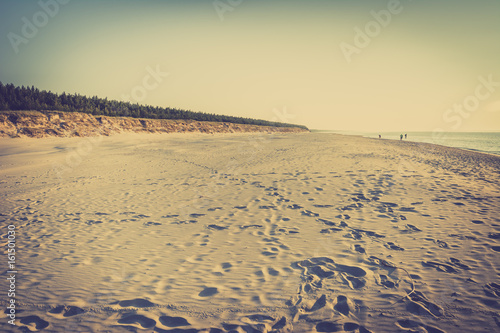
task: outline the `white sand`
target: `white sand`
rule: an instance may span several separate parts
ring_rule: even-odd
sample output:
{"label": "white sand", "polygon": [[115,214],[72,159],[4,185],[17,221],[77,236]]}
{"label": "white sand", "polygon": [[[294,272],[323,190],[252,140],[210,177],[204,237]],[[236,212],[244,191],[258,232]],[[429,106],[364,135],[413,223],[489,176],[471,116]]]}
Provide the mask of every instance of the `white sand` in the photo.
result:
{"label": "white sand", "polygon": [[[305,332],[324,331],[383,332],[492,332],[500,330],[500,204],[499,157],[424,144],[310,133],[285,135],[126,134],[100,138],[0,139],[1,226],[3,238],[10,223],[17,227],[17,272],[16,301],[19,307],[15,322],[27,330],[53,332],[197,332],[230,332]],[[18,332],[8,322],[3,310],[0,316],[0,330]],[[5,310],[7,282],[2,282],[0,302]],[[4,279],[7,266],[4,253],[1,262]],[[2,239],[2,251],[6,253],[6,238]]]}

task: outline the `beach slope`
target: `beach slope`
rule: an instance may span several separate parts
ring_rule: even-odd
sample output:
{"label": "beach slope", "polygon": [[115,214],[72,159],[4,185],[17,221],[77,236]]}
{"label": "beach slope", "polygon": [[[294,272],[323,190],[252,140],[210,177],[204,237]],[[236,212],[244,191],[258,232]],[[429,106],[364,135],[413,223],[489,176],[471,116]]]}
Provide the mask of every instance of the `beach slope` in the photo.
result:
{"label": "beach slope", "polygon": [[[122,134],[106,137],[43,138],[0,139],[0,176],[2,251],[7,253],[7,225],[16,226],[16,324],[32,331],[61,332],[333,332],[491,332],[500,330],[500,157],[425,144],[316,133],[284,134]],[[2,262],[1,306],[7,307],[6,260]],[[7,323],[7,313],[0,312],[0,331],[19,331]]]}

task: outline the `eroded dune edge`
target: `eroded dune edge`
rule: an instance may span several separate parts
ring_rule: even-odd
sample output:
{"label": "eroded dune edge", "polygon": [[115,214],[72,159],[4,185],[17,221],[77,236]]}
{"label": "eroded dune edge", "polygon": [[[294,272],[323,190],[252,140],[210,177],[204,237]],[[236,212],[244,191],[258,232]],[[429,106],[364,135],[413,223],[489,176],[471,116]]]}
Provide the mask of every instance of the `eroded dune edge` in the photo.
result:
{"label": "eroded dune edge", "polygon": [[[18,325],[27,331],[58,332],[452,332],[495,332],[500,326],[500,157],[426,144],[312,133],[291,135],[254,133],[206,136],[200,133],[173,135],[132,133],[96,138],[0,139],[1,226],[16,225]],[[7,324],[7,315],[1,311],[0,330],[18,332]]]}
{"label": "eroded dune edge", "polygon": [[297,127],[277,127],[252,125],[223,122],[210,122],[187,120],[147,119],[123,117],[94,116],[88,113],[48,111],[41,112],[37,111],[1,111],[0,116],[0,137],[31,137],[38,138],[54,136],[63,137],[70,137],[77,136],[82,137],[102,135],[110,135],[124,132],[175,133],[197,132],[210,134],[216,133],[256,132],[277,133],[309,132],[307,130]]}

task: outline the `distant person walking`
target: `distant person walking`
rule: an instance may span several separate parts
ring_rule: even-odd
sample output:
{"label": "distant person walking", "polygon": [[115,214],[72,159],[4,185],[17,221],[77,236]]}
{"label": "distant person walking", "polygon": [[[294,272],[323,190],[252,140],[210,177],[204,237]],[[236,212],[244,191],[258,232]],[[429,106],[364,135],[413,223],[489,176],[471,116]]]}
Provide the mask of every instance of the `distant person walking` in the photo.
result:
{"label": "distant person walking", "polygon": [[380,134],[378,135],[379,139],[381,139],[381,135]]}
{"label": "distant person walking", "polygon": [[406,132],[404,137],[406,138],[404,139],[407,139],[407,135]]}
{"label": "distant person walking", "polygon": [[403,134],[400,134],[400,140],[404,139],[403,138]]}

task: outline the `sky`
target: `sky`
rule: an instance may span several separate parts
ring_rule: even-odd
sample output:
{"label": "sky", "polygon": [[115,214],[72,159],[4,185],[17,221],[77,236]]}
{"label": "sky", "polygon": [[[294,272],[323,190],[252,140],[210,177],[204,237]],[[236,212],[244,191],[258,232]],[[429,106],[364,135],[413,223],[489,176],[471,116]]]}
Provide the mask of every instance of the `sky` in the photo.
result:
{"label": "sky", "polygon": [[500,0],[386,0],[324,0],[141,0],[45,0],[35,1],[1,0],[0,5],[0,81],[57,92],[76,93],[159,106],[301,124],[314,129],[375,132],[394,131],[500,131]]}

